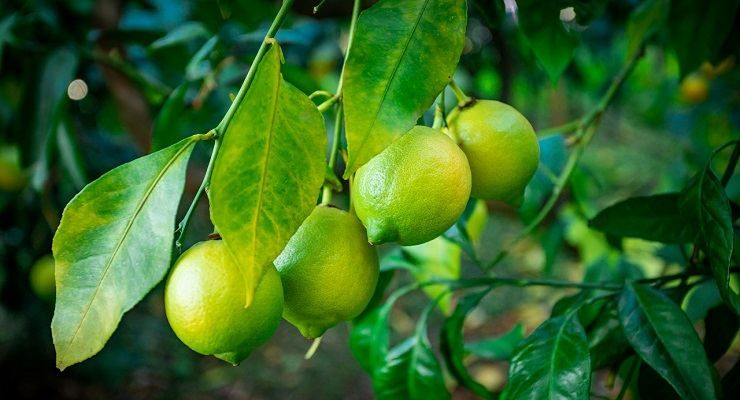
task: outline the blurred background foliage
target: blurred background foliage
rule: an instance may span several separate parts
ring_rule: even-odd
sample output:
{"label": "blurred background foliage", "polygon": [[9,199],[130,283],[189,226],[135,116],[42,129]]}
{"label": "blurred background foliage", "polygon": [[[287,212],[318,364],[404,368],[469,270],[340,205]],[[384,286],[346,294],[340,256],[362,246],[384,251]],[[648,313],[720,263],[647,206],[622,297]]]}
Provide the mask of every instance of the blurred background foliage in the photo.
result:
{"label": "blurred background foliage", "polygon": [[[61,373],[56,370],[49,326],[53,310],[54,286],[50,244],[65,204],[87,183],[112,168],[193,133],[203,133],[218,123],[239,85],[280,2],[266,0],[69,0],[11,0],[0,3],[0,348],[0,398],[201,399],[320,398],[371,399],[372,387],[348,348],[349,324],[329,331],[312,361],[302,360],[309,343],[284,323],[274,338],[237,368],[191,352],[175,336],[165,320],[161,285],[123,319],[122,324],[100,354]],[[606,206],[626,197],[681,190],[690,176],[706,162],[713,148],[740,136],[740,71],[733,56],[681,71],[678,51],[665,50],[668,38],[658,35],[609,111],[557,207],[540,230],[510,250],[510,257],[496,267],[501,275],[559,277],[574,280],[599,280],[619,274],[653,276],[677,269],[684,259],[679,248],[635,240],[616,242],[589,228],[586,221]],[[599,2],[604,7],[560,10],[560,18],[580,38],[572,44],[573,60],[540,62],[510,9],[514,1],[469,0],[470,13],[465,51],[455,78],[469,95],[506,101],[522,111],[539,131],[577,119],[591,108],[624,63],[630,44],[627,19],[640,2],[633,0]],[[276,35],[285,53],[284,77],[306,93],[337,87],[352,5],[350,1],[329,0],[313,15],[316,0],[298,0],[286,27]],[[564,167],[568,140],[554,132],[541,138],[541,166],[519,211],[495,202],[481,208],[475,243],[478,257],[488,261],[534,217],[552,188],[551,177]],[[544,288],[499,288],[465,321],[466,337],[472,340],[505,334],[500,349],[503,353],[550,314],[554,302],[570,292]],[[415,276],[452,276],[474,269],[468,256],[448,241],[439,238],[424,248],[381,247],[385,263],[404,262],[417,266]],[[473,362],[471,370],[476,379],[492,389],[500,388],[506,379],[505,354],[489,354],[497,347],[481,346],[490,353]],[[400,337],[408,336],[426,299],[421,294],[404,297],[392,315],[391,324]],[[195,152],[182,205],[188,205],[204,173],[209,150],[204,146]],[[715,291],[699,288],[685,302],[696,321],[719,302]],[[207,204],[201,203],[188,239],[191,244],[210,233]],[[739,356],[739,343],[716,364],[721,372],[730,369]],[[740,180],[734,178],[726,190],[731,200],[740,201]],[[608,372],[598,372],[603,396],[611,395]],[[412,279],[404,272],[395,272],[394,287]],[[729,151],[717,157],[716,170],[722,171],[729,155]],[[429,322],[437,332],[441,318],[438,314]],[[455,398],[467,398],[471,395],[458,388]],[[346,207],[346,191],[335,200]],[[449,311],[449,298],[441,309]]]}

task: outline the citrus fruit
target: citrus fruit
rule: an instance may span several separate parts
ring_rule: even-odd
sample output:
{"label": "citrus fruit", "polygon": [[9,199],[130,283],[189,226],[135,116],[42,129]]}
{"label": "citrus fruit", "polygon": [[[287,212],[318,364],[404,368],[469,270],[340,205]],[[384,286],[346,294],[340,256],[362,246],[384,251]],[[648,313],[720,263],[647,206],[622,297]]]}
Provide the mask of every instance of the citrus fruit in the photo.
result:
{"label": "citrus fruit", "polygon": [[320,337],[326,330],[343,321],[351,320],[362,312],[370,300],[376,287],[379,271],[378,257],[375,248],[368,243],[365,228],[355,216],[342,210],[329,206],[320,205],[316,207],[299,228],[275,262],[284,286],[285,304],[283,317],[299,329],[303,336],[310,338]]}
{"label": "citrus fruit", "polygon": [[453,225],[464,210],[470,195],[471,185],[471,172],[465,155],[451,139],[437,130],[417,125],[356,171],[352,187],[352,200],[357,214],[367,229],[369,241],[374,244],[378,244],[395,241],[402,245],[416,245],[432,240]]}
{"label": "citrus fruit", "polygon": [[450,114],[448,121],[449,133],[456,139],[468,158],[472,175],[472,196],[486,200],[499,200],[516,207],[521,205],[525,188],[537,169],[539,161],[539,145],[534,131],[528,120],[514,108],[501,102],[489,100],[477,100],[471,105],[462,108],[458,107]]}
{"label": "citrus fruit", "polygon": [[165,310],[169,323],[180,340],[196,352],[206,355],[211,355],[236,365],[244,359],[256,348],[263,344],[273,335],[279,324],[283,307],[283,291],[279,275],[273,266],[269,267],[256,288],[253,301],[249,307],[244,308],[244,294],[246,290],[243,278],[225,244],[220,240],[210,240],[193,246],[178,259],[167,281],[165,292]]}
{"label": "citrus fruit", "polygon": [[689,75],[684,78],[680,85],[680,94],[683,101],[690,104],[700,103],[706,100],[709,94],[709,82],[707,78],[700,74],[695,73]]}
{"label": "citrus fruit", "polygon": [[31,289],[41,299],[49,301],[53,301],[55,297],[55,265],[53,257],[50,255],[46,255],[35,262],[31,267],[29,277]]}

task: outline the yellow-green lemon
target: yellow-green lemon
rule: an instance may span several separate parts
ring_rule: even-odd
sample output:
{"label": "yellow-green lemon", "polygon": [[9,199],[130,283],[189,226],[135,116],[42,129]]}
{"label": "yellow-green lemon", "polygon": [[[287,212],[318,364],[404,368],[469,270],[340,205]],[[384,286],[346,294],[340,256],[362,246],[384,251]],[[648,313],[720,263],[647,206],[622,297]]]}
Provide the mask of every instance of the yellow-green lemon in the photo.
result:
{"label": "yellow-green lemon", "polygon": [[536,135],[529,121],[513,107],[497,101],[487,100],[480,100],[462,109],[458,108],[450,114],[448,121],[449,133],[456,139],[468,158],[472,174],[472,197],[488,200],[500,200],[517,207],[521,205],[525,188],[537,170],[539,159],[539,147]]}
{"label": "yellow-green lemon", "polygon": [[42,299],[49,301],[53,301],[55,297],[55,263],[53,257],[50,255],[46,255],[35,262],[31,267],[29,277],[31,287],[34,293]]}
{"label": "yellow-green lemon", "polygon": [[310,338],[320,337],[326,330],[343,321],[351,320],[362,312],[370,300],[376,287],[379,271],[378,257],[375,248],[368,243],[365,228],[354,215],[334,207],[321,205],[316,207],[299,228],[275,262],[283,283],[285,298],[284,318],[299,329],[303,336]]}
{"label": "yellow-green lemon", "polygon": [[211,355],[236,365],[271,337],[279,325],[283,308],[283,291],[279,275],[273,266],[269,267],[256,289],[253,301],[249,307],[244,308],[244,294],[246,290],[243,277],[224,243],[220,240],[210,240],[193,246],[178,259],[168,279],[165,291],[165,309],[169,323],[180,340],[193,350],[204,355]]}
{"label": "yellow-green lemon", "polygon": [[358,169],[353,182],[352,200],[357,214],[367,229],[369,241],[374,244],[397,242],[402,245],[416,245],[434,239],[454,224],[464,210],[471,192],[471,172],[465,155],[450,138],[437,130],[417,125],[391,144],[382,152]]}

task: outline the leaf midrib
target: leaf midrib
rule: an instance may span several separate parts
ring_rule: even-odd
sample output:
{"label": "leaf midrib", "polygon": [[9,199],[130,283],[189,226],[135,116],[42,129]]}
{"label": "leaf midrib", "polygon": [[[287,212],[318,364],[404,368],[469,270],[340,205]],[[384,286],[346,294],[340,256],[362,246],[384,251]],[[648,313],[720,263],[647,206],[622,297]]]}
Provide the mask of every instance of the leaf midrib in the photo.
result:
{"label": "leaf midrib", "polygon": [[72,337],[65,347],[65,351],[60,352],[62,355],[60,362],[65,359],[66,349],[74,343],[87,317],[92,306],[96,299],[103,282],[107,276],[113,263],[130,231],[134,222],[142,210],[144,205],[155,188],[172,165],[180,156],[195,140],[191,139],[177,151],[174,155],[160,171],[146,190],[142,198],[137,205],[133,214],[129,220],[110,257],[106,263],[103,273],[99,281],[91,298],[86,307],[82,317]]}
{"label": "leaf midrib", "polygon": [[690,380],[684,375],[683,369],[679,368],[671,353],[666,346],[663,337],[659,335],[655,327],[656,326],[650,314],[647,312],[643,302],[637,291],[632,288],[630,290],[633,292],[641,310],[650,324],[649,325],[655,336],[659,341],[666,354],[668,359],[671,361],[673,369],[675,369],[684,381],[682,383],[696,399],[702,398],[694,391],[693,385],[686,383]]}
{"label": "leaf midrib", "polygon": [[[389,90],[392,85],[399,67],[407,52],[411,41],[415,35],[421,20],[427,9],[428,5],[432,0],[426,0],[415,22],[414,26],[404,44],[404,48],[391,74],[376,111],[371,124],[369,128],[365,130],[362,140],[357,148],[360,149],[365,145],[376,123],[384,102]],[[349,171],[357,161],[356,157],[348,168]]]}

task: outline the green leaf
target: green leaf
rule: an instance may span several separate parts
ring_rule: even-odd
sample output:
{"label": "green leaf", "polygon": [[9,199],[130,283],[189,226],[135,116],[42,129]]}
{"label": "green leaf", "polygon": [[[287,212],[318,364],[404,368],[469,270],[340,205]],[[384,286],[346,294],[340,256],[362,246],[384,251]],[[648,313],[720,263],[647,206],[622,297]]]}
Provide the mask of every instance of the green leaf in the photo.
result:
{"label": "green leaf", "polygon": [[560,18],[561,3],[557,1],[519,0],[517,4],[518,8],[517,15],[520,29],[525,38],[527,43],[553,83],[557,81],[573,58],[575,50],[579,44],[579,40],[575,33],[567,30]]}
{"label": "green leaf", "polygon": [[517,323],[512,329],[498,337],[491,338],[465,343],[465,350],[468,352],[480,357],[496,361],[508,361],[513,355],[515,350],[523,339],[525,331],[523,323]]}
{"label": "green leaf", "polygon": [[724,39],[732,28],[740,0],[717,0],[705,2],[693,0],[672,0],[668,26],[670,42],[678,57],[682,77],[693,71],[704,61],[716,61],[715,57],[723,43]]}
{"label": "green leaf", "polygon": [[666,243],[687,243],[693,241],[696,236],[696,230],[680,211],[679,206],[680,195],[676,193],[668,193],[651,196],[629,198],[619,202],[599,212],[589,223],[590,227],[599,231],[621,237],[631,237]]}
{"label": "green leaf", "polygon": [[382,0],[359,15],[353,43],[346,62],[343,87],[343,96],[348,148],[348,160],[345,174],[346,178],[386,147],[395,139],[414,126],[417,120],[431,105],[438,94],[450,80],[463,50],[467,16],[465,0]]}
{"label": "green leaf", "polygon": [[631,354],[629,350],[630,346],[623,332],[620,324],[617,303],[616,301],[609,301],[605,303],[597,317],[589,324],[587,335],[591,357],[592,367],[594,370],[613,365],[621,361]]}
{"label": "green leaf", "polygon": [[409,400],[446,399],[450,398],[444,383],[442,371],[429,342],[426,332],[427,326],[425,318],[418,323],[414,335],[389,351],[382,366],[373,372],[373,387],[377,398],[382,400],[411,399]]}
{"label": "green leaf", "polygon": [[509,370],[509,381],[506,391],[508,399],[589,399],[591,371],[587,338],[575,312],[548,319],[524,340],[512,358]]}
{"label": "green leaf", "polygon": [[76,189],[82,189],[88,182],[87,171],[76,139],[72,122],[68,114],[64,113],[60,117],[57,124],[55,140],[61,164],[67,172]]}
{"label": "green leaf", "polygon": [[440,347],[444,359],[450,371],[460,384],[466,387],[482,398],[487,399],[493,398],[491,393],[481,384],[474,379],[467,370],[463,362],[465,354],[465,346],[463,338],[463,330],[465,318],[480,302],[491,290],[487,289],[467,295],[460,300],[452,315],[445,320],[441,333]]}
{"label": "green leaf", "polygon": [[[405,258],[413,267],[408,269],[418,282],[423,282],[435,279],[457,279],[460,277],[461,265],[461,249],[456,245],[440,237],[419,245],[402,247],[403,254]],[[446,291],[446,286],[442,285],[428,285],[423,288],[424,292],[432,299],[436,299],[442,292]],[[439,300],[439,307],[445,314],[449,314],[451,309],[451,294],[447,294]]]}
{"label": "green leaf", "polygon": [[187,22],[170,31],[164,36],[158,39],[149,45],[149,50],[156,50],[182,43],[187,42],[193,39],[202,38],[208,38],[211,34],[201,22]]}
{"label": "green leaf", "polygon": [[185,106],[186,95],[189,87],[188,83],[183,83],[172,92],[164,103],[157,116],[154,122],[151,147],[153,152],[173,144],[180,139],[182,120],[182,116]]}
{"label": "green leaf", "polygon": [[321,114],[307,96],[282,79],[280,72],[281,50],[275,43],[266,54],[257,71],[254,80],[226,129],[221,149],[216,159],[209,193],[211,204],[211,219],[238,263],[247,286],[246,305],[250,304],[254,290],[266,269],[279,254],[314,206],[325,175],[325,161],[326,133]]}
{"label": "green leaf", "polygon": [[740,319],[733,311],[723,304],[708,311],[705,321],[705,328],[704,345],[709,361],[713,363],[720,359],[729,349],[736,336],[740,327]]}
{"label": "green leaf", "polygon": [[618,308],[621,325],[627,339],[639,356],[672,386],[685,399],[717,399],[712,376],[712,370],[699,338],[686,314],[677,305],[661,292],[646,286],[628,283],[620,298]]}
{"label": "green leaf", "polygon": [[65,208],[60,225],[54,237],[52,249],[56,264],[56,303],[52,325],[52,334],[57,356],[57,366],[60,370],[90,357],[100,350],[115,330],[123,314],[143,298],[145,294],[163,278],[170,265],[176,213],[184,185],[187,163],[195,142],[202,140],[202,135],[196,135],[167,148],[118,167],[86,186]]}
{"label": "green leaf", "polygon": [[730,205],[721,183],[712,170],[708,163],[691,181],[682,193],[679,206],[682,211],[695,227],[698,232],[698,243],[707,255],[714,278],[718,286],[721,297],[736,313],[740,314],[740,298],[730,285],[730,264],[734,241],[734,235]]}
{"label": "green leaf", "polygon": [[365,313],[353,321],[353,326],[350,336],[350,348],[353,354],[364,370],[371,374],[383,365],[385,358],[388,353],[390,333],[389,328],[389,320],[393,305],[398,298],[409,291],[409,289],[395,291],[382,306]]}
{"label": "green leaf", "polygon": [[627,24],[626,32],[627,40],[627,50],[625,55],[627,59],[632,58],[644,43],[649,38],[663,27],[667,19],[670,5],[669,0],[647,0],[636,7],[630,14]]}
{"label": "green leaf", "polygon": [[191,59],[186,66],[186,78],[190,81],[201,79],[211,72],[211,66],[207,59],[211,53],[219,42],[219,36],[213,36],[207,41],[200,48]]}
{"label": "green leaf", "polygon": [[481,264],[477,254],[476,246],[480,239],[488,219],[488,212],[484,201],[471,198],[468,202],[463,213],[453,226],[443,233],[443,237],[449,241],[459,246],[475,264]]}

